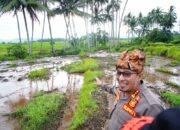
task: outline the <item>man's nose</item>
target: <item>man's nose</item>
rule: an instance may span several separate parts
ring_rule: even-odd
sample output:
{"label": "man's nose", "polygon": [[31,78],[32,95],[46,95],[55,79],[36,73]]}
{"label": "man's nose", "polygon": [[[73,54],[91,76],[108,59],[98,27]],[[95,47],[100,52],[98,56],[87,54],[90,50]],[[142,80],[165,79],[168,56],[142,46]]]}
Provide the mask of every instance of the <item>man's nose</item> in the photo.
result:
{"label": "man's nose", "polygon": [[124,76],[121,74],[119,77],[119,81],[123,81],[124,80]]}

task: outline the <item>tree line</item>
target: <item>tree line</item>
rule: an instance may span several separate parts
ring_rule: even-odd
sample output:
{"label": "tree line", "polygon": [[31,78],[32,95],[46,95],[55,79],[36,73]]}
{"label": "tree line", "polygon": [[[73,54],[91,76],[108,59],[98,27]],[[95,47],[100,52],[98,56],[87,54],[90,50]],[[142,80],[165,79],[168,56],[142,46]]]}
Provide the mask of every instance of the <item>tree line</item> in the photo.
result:
{"label": "tree line", "polygon": [[[16,17],[19,37],[19,41],[21,44],[21,30],[20,32],[22,26],[19,25],[19,19],[18,14],[21,13],[23,14],[27,38],[27,41],[29,45],[29,54],[32,55],[32,45],[34,33],[34,22],[40,22],[37,13],[43,12],[43,20],[41,20],[43,23],[41,38],[43,41],[44,35],[45,21],[48,20],[49,33],[51,41],[50,42],[53,55],[55,51],[51,25],[51,18],[57,16],[62,16],[64,19],[66,27],[66,40],[65,42],[69,41],[74,48],[77,44],[77,33],[74,19],[76,15],[80,17],[84,20],[84,25],[86,32],[86,36],[81,38],[87,39],[83,41],[87,46],[89,48],[96,45],[97,40],[104,44],[109,38],[114,39],[120,39],[121,29],[123,21],[128,27],[127,33],[129,38],[130,34],[133,38],[135,36],[142,37],[155,28],[161,29],[166,31],[170,31],[172,29],[173,25],[176,21],[176,14],[174,11],[174,7],[170,6],[169,12],[164,12],[159,7],[149,12],[147,16],[143,16],[140,12],[138,17],[136,17],[130,13],[125,17],[124,14],[126,7],[128,3],[128,0],[0,0],[0,16],[8,13],[12,13]],[[32,29],[31,27],[32,33],[30,38],[27,18],[27,14],[29,14],[31,21]],[[106,27],[108,27],[108,32],[104,32]],[[42,47],[42,41],[41,43],[41,49]]]}

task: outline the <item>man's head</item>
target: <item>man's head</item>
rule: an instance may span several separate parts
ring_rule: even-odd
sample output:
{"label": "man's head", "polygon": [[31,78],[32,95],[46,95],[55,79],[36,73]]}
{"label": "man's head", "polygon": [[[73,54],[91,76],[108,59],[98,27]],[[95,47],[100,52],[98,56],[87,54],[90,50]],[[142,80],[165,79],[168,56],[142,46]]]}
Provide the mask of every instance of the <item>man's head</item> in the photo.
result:
{"label": "man's head", "polygon": [[143,71],[145,60],[145,55],[143,51],[139,50],[135,49],[137,50],[131,51],[133,52],[129,55],[127,50],[124,52],[122,54],[120,58],[117,63],[116,67],[117,73],[117,79],[119,83],[121,92],[122,91],[132,91],[136,89],[136,88],[139,84],[142,78]]}

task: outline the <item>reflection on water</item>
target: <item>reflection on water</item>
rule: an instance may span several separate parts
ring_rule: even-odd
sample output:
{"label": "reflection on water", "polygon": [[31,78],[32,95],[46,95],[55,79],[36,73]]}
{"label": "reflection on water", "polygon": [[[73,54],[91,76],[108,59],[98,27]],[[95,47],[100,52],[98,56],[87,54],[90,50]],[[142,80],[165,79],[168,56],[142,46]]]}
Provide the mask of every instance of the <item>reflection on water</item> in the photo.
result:
{"label": "reflection on water", "polygon": [[[50,91],[54,89],[58,89],[59,92],[68,94],[69,92],[71,95],[75,92],[78,92],[81,87],[82,87],[83,81],[83,76],[79,75],[69,74],[65,71],[58,69],[62,66],[70,63],[79,60],[77,57],[67,58],[54,57],[52,58],[45,58],[38,60],[39,64],[29,65],[21,61],[17,61],[18,67],[14,68],[8,68],[8,64],[11,64],[8,62],[4,62],[0,64],[0,69],[3,70],[7,70],[3,72],[1,72],[2,79],[0,79],[0,130],[14,130],[16,126],[14,121],[8,121],[7,117],[3,116],[4,114],[13,112],[14,111],[18,108],[20,108],[26,105],[30,100],[35,93],[42,90],[46,91]],[[48,80],[44,80],[32,81],[28,80],[27,75],[30,71],[35,70],[41,69],[42,68],[47,68],[50,70],[51,74],[49,79]],[[3,82],[4,77],[5,78],[9,81]],[[48,61],[42,63],[39,61],[43,61],[44,60]]]}

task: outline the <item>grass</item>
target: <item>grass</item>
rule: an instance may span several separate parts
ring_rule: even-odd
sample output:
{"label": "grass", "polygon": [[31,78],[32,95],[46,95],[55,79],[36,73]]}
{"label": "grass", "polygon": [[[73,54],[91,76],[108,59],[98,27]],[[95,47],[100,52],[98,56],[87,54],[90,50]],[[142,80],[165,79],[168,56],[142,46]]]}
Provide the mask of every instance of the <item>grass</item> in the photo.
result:
{"label": "grass", "polygon": [[180,107],[180,95],[170,92],[164,92],[166,93],[161,93],[161,97],[167,102],[172,106],[170,107]]}
{"label": "grass", "polygon": [[54,124],[56,120],[58,120],[60,115],[60,111],[66,103],[66,100],[64,96],[63,95],[55,94],[46,94],[48,95],[44,95],[37,97],[25,107],[17,110],[12,116],[18,118],[20,121],[21,128],[24,130],[43,130],[48,128],[53,127]]}
{"label": "grass", "polygon": [[8,65],[9,67],[14,68],[12,67],[17,67],[17,64],[16,63],[12,63]]}
{"label": "grass", "polygon": [[87,83],[94,81],[96,77],[102,77],[103,75],[102,71],[91,71],[89,70],[85,72],[84,76],[85,78],[84,77],[84,82]]}
{"label": "grass", "polygon": [[176,45],[161,44],[161,45],[154,46],[156,45],[153,46],[153,43],[152,45],[144,48],[145,52],[148,54],[160,56],[163,56],[174,59],[175,60],[180,61],[180,46],[178,45],[174,46]]}
{"label": "grass", "polygon": [[178,61],[175,60],[171,61],[172,62],[168,65],[172,67],[180,66],[180,62]]}
{"label": "grass", "polygon": [[65,68],[69,72],[80,73],[78,72],[84,73],[84,83],[82,88],[80,91],[80,98],[75,114],[74,114],[72,123],[70,128],[68,129],[71,130],[76,130],[80,128],[89,118],[95,114],[98,109],[98,105],[96,100],[94,99],[93,98],[92,93],[98,90],[98,87],[93,83],[96,77],[102,77],[103,75],[104,74],[100,71],[97,71],[99,65],[97,61],[93,59],[85,59],[80,63],[74,63]]}
{"label": "grass", "polygon": [[93,99],[92,94],[94,92],[98,90],[98,87],[91,81],[94,81],[96,77],[102,77],[102,72],[98,71],[90,71],[90,70],[86,72],[84,76],[84,82],[83,87],[80,92],[80,100],[78,104],[77,109],[73,118],[72,124],[69,130],[75,130],[82,126],[89,118],[95,114],[98,109],[98,104],[97,106],[96,100]]}
{"label": "grass", "polygon": [[177,75],[177,74],[165,68],[160,68],[156,69],[156,71],[169,74],[173,75]]}
{"label": "grass", "polygon": [[81,62],[79,62],[73,63],[64,67],[61,68],[63,69],[70,73],[83,73],[87,71],[88,70],[95,70],[99,67],[98,62],[97,60],[89,58],[85,59]]}
{"label": "grass", "polygon": [[178,88],[180,88],[180,85],[177,84],[171,81],[166,82],[164,83],[166,84],[173,87]]}
{"label": "grass", "polygon": [[[41,43],[39,42],[34,42],[32,45],[32,49],[33,51],[32,56],[38,57],[38,56],[42,55],[46,56],[51,55],[51,46],[49,42],[43,42],[42,45],[42,49],[41,53],[43,54],[40,54],[41,47]],[[12,46],[13,45],[15,44],[0,44],[0,61],[9,60],[13,60],[16,58],[12,57],[7,56],[7,48]],[[64,46],[63,43],[57,42],[54,44],[54,48],[56,48],[56,50],[62,50]],[[28,46],[30,46],[26,43],[23,43],[22,46],[26,48],[28,51]]]}
{"label": "grass", "polygon": [[32,80],[46,79],[50,78],[49,77],[49,73],[50,74],[49,70],[46,68],[43,69],[32,71],[29,73],[28,78]]}
{"label": "grass", "polygon": [[33,64],[37,62],[36,58],[30,57],[26,57],[25,60],[28,64]]}

